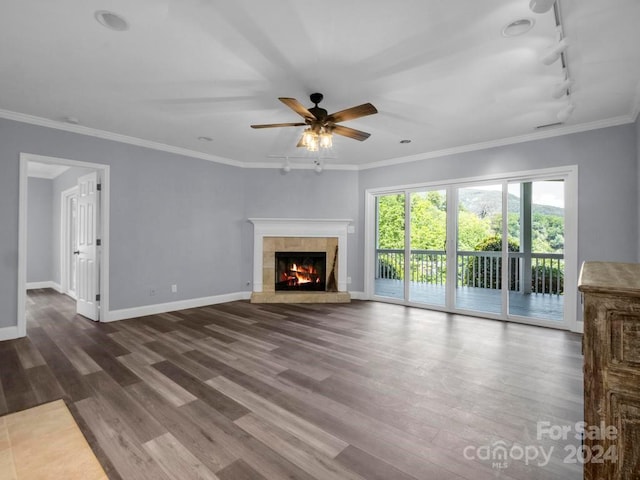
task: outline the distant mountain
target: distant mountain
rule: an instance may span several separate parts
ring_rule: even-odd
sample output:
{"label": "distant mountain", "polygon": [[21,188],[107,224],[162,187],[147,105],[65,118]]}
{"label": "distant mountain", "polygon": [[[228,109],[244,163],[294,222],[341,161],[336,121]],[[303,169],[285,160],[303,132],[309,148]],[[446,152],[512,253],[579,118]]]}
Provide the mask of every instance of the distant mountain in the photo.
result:
{"label": "distant mountain", "polygon": [[[475,189],[465,189],[459,190],[459,199],[460,205],[469,211],[481,216],[489,216],[502,213],[502,194],[498,191]],[[533,214],[538,214],[564,217],[564,208],[549,205],[533,204],[532,206]],[[508,194],[508,210],[511,214],[519,212],[520,206],[520,199],[516,196],[512,194]]]}

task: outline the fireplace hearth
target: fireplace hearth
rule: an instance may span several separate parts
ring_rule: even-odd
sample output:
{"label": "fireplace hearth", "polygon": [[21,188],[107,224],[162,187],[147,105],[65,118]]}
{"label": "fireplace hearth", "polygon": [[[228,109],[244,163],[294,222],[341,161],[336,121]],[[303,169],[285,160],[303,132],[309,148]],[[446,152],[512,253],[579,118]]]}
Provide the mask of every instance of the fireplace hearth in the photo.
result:
{"label": "fireplace hearth", "polygon": [[[251,295],[251,303],[348,303],[351,297],[347,289],[347,237],[351,220],[332,219],[251,218],[254,228],[254,240],[253,291]],[[311,281],[301,282],[299,277],[295,276],[298,281],[296,286],[292,270],[298,270],[298,265],[307,263],[303,259],[296,262],[286,262],[284,279],[281,271],[277,274],[278,263],[275,259],[276,253],[297,254],[307,257],[314,255],[314,252],[321,252],[325,256],[314,268],[320,272],[307,276]],[[327,280],[331,269],[334,273],[333,277],[337,280],[337,291],[327,291]],[[296,269],[289,268],[289,263],[296,263]],[[276,288],[276,283],[280,283],[280,287]],[[317,280],[311,277],[317,275]]]}
{"label": "fireplace hearth", "polygon": [[326,291],[326,252],[297,252],[285,251],[283,252],[275,252],[275,291]]}

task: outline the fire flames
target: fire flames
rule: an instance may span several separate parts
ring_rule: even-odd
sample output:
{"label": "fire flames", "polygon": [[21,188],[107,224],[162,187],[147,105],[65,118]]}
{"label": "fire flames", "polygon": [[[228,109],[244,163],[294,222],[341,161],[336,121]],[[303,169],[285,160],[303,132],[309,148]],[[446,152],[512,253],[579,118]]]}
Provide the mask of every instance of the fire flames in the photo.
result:
{"label": "fire flames", "polygon": [[281,281],[286,283],[287,285],[292,286],[311,283],[320,283],[320,280],[317,269],[311,265],[307,266],[302,265],[298,266],[297,264],[293,263],[289,269],[281,274]]}

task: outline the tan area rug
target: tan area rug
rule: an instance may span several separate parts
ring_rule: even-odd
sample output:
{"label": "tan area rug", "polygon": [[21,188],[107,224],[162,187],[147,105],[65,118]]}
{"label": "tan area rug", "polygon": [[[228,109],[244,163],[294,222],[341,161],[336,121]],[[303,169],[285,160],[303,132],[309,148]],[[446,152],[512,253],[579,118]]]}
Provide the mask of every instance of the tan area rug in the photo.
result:
{"label": "tan area rug", "polygon": [[59,400],[22,411],[0,417],[0,480],[42,480],[46,479],[85,480],[103,480],[108,478],[102,468],[63,401]]}

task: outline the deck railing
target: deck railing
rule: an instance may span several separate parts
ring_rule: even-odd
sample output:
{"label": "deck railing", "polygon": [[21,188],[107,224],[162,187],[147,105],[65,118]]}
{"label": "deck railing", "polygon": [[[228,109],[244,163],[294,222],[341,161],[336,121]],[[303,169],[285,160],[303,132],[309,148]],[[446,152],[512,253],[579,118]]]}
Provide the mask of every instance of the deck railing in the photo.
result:
{"label": "deck railing", "polygon": [[[564,294],[564,259],[562,254],[538,253],[530,254],[531,284],[522,284],[523,272],[528,268],[526,256],[523,252],[509,252],[509,290],[530,293]],[[458,251],[456,264],[457,268],[457,286],[496,289],[502,288],[502,252],[486,251]],[[438,250],[412,250],[410,258],[409,281],[444,286],[447,277],[446,252]],[[401,280],[405,278],[404,263],[404,249],[378,249],[376,257],[376,278]]]}

